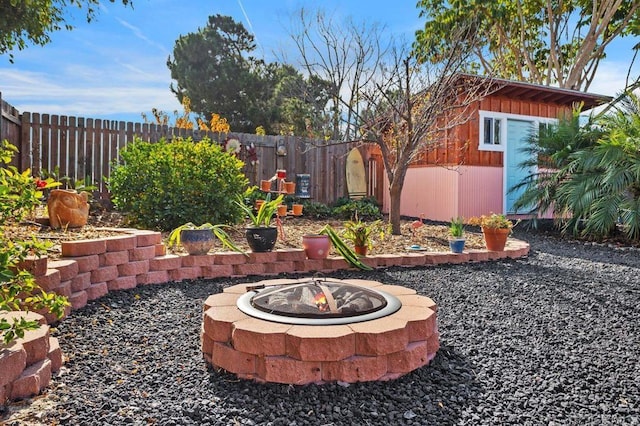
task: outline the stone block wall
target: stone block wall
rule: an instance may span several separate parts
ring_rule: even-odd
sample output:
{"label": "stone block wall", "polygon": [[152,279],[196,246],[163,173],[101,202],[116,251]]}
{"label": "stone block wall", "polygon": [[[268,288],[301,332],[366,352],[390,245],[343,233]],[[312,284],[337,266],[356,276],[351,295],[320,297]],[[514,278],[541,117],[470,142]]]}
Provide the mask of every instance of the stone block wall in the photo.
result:
{"label": "stone block wall", "polygon": [[[167,254],[160,232],[130,229],[117,229],[122,235],[97,239],[62,242],[62,258],[55,260],[29,259],[20,266],[32,272],[38,284],[46,290],[68,297],[71,304],[70,310],[80,309],[90,301],[97,299],[112,291],[134,288],[138,286],[202,278],[243,277],[252,275],[273,276],[283,273],[310,273],[318,271],[326,273],[351,268],[342,257],[331,257],[321,260],[308,260],[302,249],[288,249],[265,253],[251,253],[247,256],[233,252],[216,253],[198,256]],[[59,368],[62,358],[57,340],[49,337],[47,323],[54,323],[57,319],[50,314],[42,313],[43,331],[35,332],[43,342],[47,342],[47,355],[42,346],[32,346],[39,352],[30,355],[31,346],[17,343],[9,347],[0,345],[0,403],[8,398],[16,399],[38,394],[48,383],[53,372]],[[374,269],[395,266],[405,267],[482,261],[527,256],[530,247],[526,242],[510,239],[504,252],[488,252],[484,250],[474,250],[459,254],[435,252],[408,253],[404,255],[388,254],[369,256],[362,260]],[[53,347],[53,355],[48,356]]]}

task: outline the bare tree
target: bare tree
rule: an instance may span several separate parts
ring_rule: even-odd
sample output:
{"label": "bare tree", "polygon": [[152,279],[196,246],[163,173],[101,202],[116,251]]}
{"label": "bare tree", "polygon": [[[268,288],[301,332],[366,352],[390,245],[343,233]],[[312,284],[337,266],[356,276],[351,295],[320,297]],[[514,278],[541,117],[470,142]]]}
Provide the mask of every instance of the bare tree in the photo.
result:
{"label": "bare tree", "polygon": [[301,8],[291,19],[289,34],[298,51],[297,62],[309,76],[315,76],[330,83],[330,99],[328,107],[330,111],[332,132],[331,139],[348,141],[358,137],[358,124],[357,119],[362,102],[359,97],[364,87],[369,81],[387,50],[383,40],[388,40],[383,34],[384,27],[377,24],[356,23],[351,18],[339,23],[331,16],[320,10],[313,13]]}
{"label": "bare tree", "polygon": [[498,88],[497,84],[489,78],[481,78],[461,73],[467,64],[473,42],[472,32],[466,26],[451,29],[450,34],[450,49],[442,53],[441,61],[437,65],[420,64],[407,48],[399,48],[393,51],[392,60],[388,65],[380,66],[370,83],[360,94],[364,106],[361,110],[366,113],[358,116],[364,132],[363,139],[374,142],[380,147],[389,184],[390,200],[389,218],[393,234],[400,235],[400,205],[402,190],[409,165],[422,153],[443,146],[447,139],[452,137],[456,127],[472,118],[471,111],[480,99]]}

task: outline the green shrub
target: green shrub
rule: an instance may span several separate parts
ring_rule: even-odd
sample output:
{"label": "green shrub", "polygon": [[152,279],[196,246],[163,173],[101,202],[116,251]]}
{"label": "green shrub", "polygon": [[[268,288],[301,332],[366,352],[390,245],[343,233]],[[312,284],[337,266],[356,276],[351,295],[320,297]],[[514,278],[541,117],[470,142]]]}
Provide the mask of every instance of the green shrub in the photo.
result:
{"label": "green shrub", "polygon": [[302,203],[303,205],[303,216],[312,219],[326,219],[330,217],[332,213],[331,208],[325,204],[318,202],[310,201],[306,201]]}
{"label": "green shrub", "polygon": [[[46,254],[47,245],[39,242],[34,238],[30,241],[16,241],[5,236],[5,227],[14,226],[27,215],[33,212],[43,194],[42,190],[60,185],[52,180],[45,181],[31,177],[29,169],[21,173],[14,167],[9,165],[17,149],[6,140],[0,143],[0,311],[7,311],[33,309],[45,309],[59,317],[64,313],[64,308],[69,305],[67,298],[51,293],[47,293],[38,286],[33,276],[29,272],[17,270],[17,264],[28,256],[38,256]],[[36,329],[40,326],[36,321],[29,321],[24,318],[19,318],[11,322],[4,318],[0,320],[0,340],[6,344],[24,335],[25,330]]]}
{"label": "green shrub", "polygon": [[120,210],[127,214],[132,222],[141,226],[164,230],[171,230],[186,222],[201,223],[236,223],[243,217],[240,209],[233,201],[243,194],[248,182],[242,171],[243,163],[233,155],[223,152],[219,146],[207,139],[195,143],[189,139],[177,139],[171,142],[161,141],[157,143],[150,143],[137,139],[120,152],[123,163],[114,165],[109,183],[113,203]]}
{"label": "green shrub", "polygon": [[355,220],[356,216],[361,220],[366,221],[371,221],[381,219],[382,215],[376,200],[374,197],[369,197],[356,200],[352,200],[346,197],[342,197],[334,203],[332,211],[332,216],[339,219],[348,220]]}

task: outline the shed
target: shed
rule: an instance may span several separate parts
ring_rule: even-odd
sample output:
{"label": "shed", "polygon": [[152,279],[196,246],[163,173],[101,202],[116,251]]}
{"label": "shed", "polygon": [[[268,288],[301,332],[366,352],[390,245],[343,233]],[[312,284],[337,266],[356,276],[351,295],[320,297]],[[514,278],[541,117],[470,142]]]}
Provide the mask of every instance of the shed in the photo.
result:
{"label": "shed", "polygon": [[[453,217],[461,216],[467,218],[492,212],[514,215],[513,205],[519,194],[509,193],[509,189],[524,179],[530,172],[519,167],[524,155],[521,150],[531,132],[544,125],[555,122],[564,114],[571,113],[572,108],[581,103],[583,112],[610,101],[612,97],[528,83],[497,79],[492,79],[499,88],[475,103],[470,110],[470,119],[454,128],[443,143],[422,153],[418,161],[411,165],[407,173],[401,198],[401,215],[415,217],[422,215],[427,219],[439,221],[449,221]],[[383,211],[389,212],[389,196],[386,190],[383,197]],[[385,188],[389,187],[385,174]]]}

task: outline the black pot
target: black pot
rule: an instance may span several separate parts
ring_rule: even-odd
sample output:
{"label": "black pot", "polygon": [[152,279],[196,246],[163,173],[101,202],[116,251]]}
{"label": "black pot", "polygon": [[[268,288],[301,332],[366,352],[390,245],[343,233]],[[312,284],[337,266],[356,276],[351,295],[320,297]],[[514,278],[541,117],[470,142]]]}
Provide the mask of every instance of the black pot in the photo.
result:
{"label": "black pot", "polygon": [[245,233],[248,244],[253,252],[268,252],[272,250],[276,242],[278,234],[277,228],[273,227],[251,227],[246,229]]}

